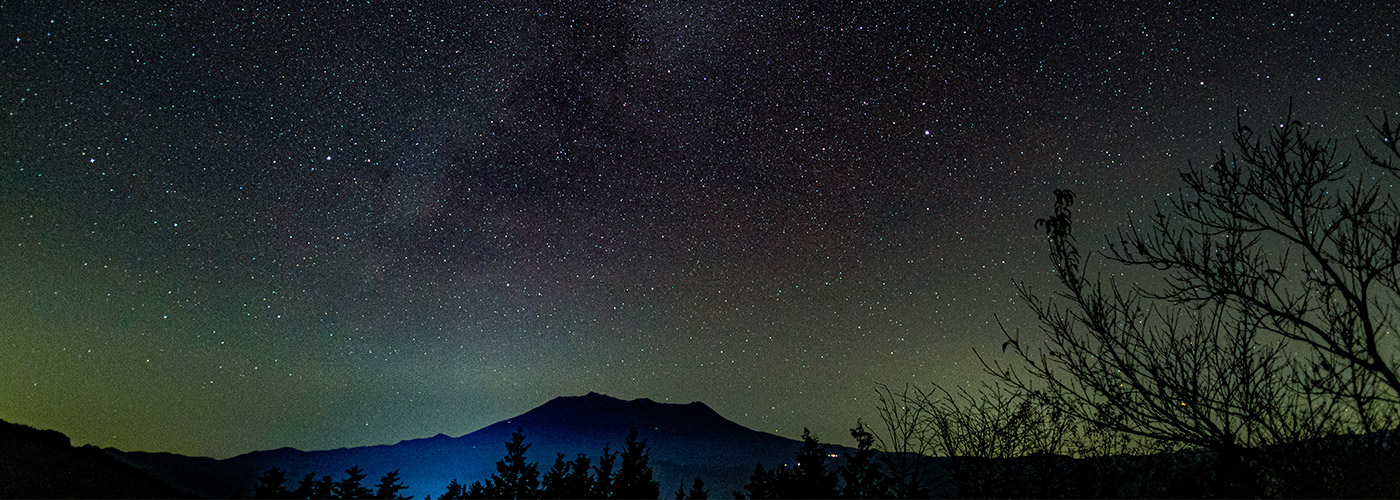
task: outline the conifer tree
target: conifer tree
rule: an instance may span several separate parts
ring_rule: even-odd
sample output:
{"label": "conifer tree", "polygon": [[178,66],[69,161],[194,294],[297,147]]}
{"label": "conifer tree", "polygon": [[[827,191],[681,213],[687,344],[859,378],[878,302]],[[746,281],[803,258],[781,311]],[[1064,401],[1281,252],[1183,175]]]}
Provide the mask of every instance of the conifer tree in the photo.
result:
{"label": "conifer tree", "polygon": [[334,483],[330,476],[324,476],[319,480],[315,479],[315,472],[309,472],[299,481],[296,489],[289,493],[289,498],[304,499],[313,499],[332,498],[332,491]]}
{"label": "conifer tree", "polygon": [[796,498],[831,498],[835,496],[836,486],[836,477],[824,466],[827,458],[826,448],[805,427],[802,437],[803,443],[796,456],[796,465],[790,474],[785,474],[787,480],[782,482],[788,491],[785,496],[792,496]]}
{"label": "conifer tree", "polygon": [[290,498],[290,493],[284,486],[286,480],[284,472],[279,467],[274,467],[264,472],[261,476],[258,483],[254,486],[253,493],[253,498],[266,499],[277,499]]}
{"label": "conifer tree", "polygon": [[541,492],[541,498],[555,499],[572,497],[563,494],[564,483],[570,471],[570,467],[569,462],[564,462],[564,453],[558,453],[555,461],[552,467],[543,475],[541,483],[542,487]]}
{"label": "conifer tree", "polygon": [[381,479],[374,493],[373,498],[381,500],[408,500],[409,497],[401,497],[396,494],[408,487],[404,486],[401,482],[399,477],[398,468],[385,474]]}
{"label": "conifer tree", "polygon": [[590,483],[590,461],[588,457],[582,454],[578,454],[576,458],[570,464],[569,472],[565,477],[560,491],[565,494],[565,498],[585,498],[589,496],[591,492]]}
{"label": "conifer tree", "polygon": [[854,455],[845,453],[845,464],[839,468],[839,473],[843,482],[840,492],[840,498],[881,498],[889,495],[888,480],[874,460],[876,452],[873,448],[874,436],[858,419],[857,426],[851,429],[851,434],[857,444],[857,450]]}
{"label": "conifer tree", "polygon": [[471,499],[475,499],[494,498],[499,496],[497,495],[492,495],[481,481],[475,481],[468,488],[462,498]]}
{"label": "conifer tree", "polygon": [[500,498],[515,498],[520,499],[539,498],[539,475],[537,463],[528,462],[525,454],[531,445],[525,444],[522,429],[518,429],[512,435],[511,441],[506,443],[507,455],[496,464],[497,473],[492,475],[488,481],[485,489],[488,496]]}
{"label": "conifer tree", "polygon": [[355,499],[368,498],[372,492],[367,488],[363,486],[362,482],[367,476],[357,464],[346,470],[347,477],[336,483],[332,489],[332,493],[336,498],[349,499]]}
{"label": "conifer tree", "polygon": [[289,498],[306,499],[312,498],[312,492],[316,485],[315,472],[308,472],[298,483],[297,488],[290,493]]}
{"label": "conifer tree", "polygon": [[[757,463],[751,475],[748,482],[744,487],[745,492],[742,497],[752,499],[767,499],[778,498],[777,477],[775,473],[767,470],[762,463]],[[737,492],[735,497],[741,497]]]}
{"label": "conifer tree", "polygon": [[439,500],[459,500],[464,498],[465,493],[464,488],[455,477],[447,487],[447,491],[443,495],[439,496]]}
{"label": "conifer tree", "polygon": [[613,471],[614,465],[618,456],[616,452],[611,452],[609,446],[605,445],[597,464],[594,468],[594,477],[590,484],[591,498],[611,498],[614,490],[614,480]]}
{"label": "conifer tree", "polygon": [[334,489],[335,483],[330,475],[325,475],[314,483],[309,498],[319,499],[326,498],[334,498]]}
{"label": "conifer tree", "polygon": [[659,483],[653,479],[654,474],[648,464],[649,454],[646,448],[646,440],[639,440],[637,430],[634,425],[630,431],[623,451],[621,455],[621,462],[613,491],[613,497],[620,498],[658,498],[660,491]]}
{"label": "conifer tree", "polygon": [[796,463],[793,467],[784,466],[776,470],[767,470],[761,463],[757,464],[742,495],[736,492],[736,497],[759,498],[834,498],[837,493],[837,480],[835,472],[827,469],[825,463],[828,457],[825,447],[812,435],[808,429],[804,429],[802,446],[795,455]]}
{"label": "conifer tree", "polygon": [[688,494],[687,493],[687,498],[693,500],[708,500],[708,492],[705,488],[703,483],[700,477],[696,477]]}

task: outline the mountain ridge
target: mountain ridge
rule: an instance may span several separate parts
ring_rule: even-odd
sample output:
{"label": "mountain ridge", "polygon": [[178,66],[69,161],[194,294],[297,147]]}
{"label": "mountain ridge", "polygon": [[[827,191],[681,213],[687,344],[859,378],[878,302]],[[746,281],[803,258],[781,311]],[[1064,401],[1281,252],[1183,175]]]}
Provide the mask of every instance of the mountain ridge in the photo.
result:
{"label": "mountain ridge", "polygon": [[[646,398],[624,400],[595,392],[577,396],[558,396],[528,411],[456,437],[440,433],[427,437],[404,439],[395,443],[309,451],[288,447],[254,451],[223,459],[107,449],[108,453],[180,488],[208,497],[226,497],[247,494],[261,472],[275,466],[284,470],[291,487],[308,472],[340,478],[349,466],[360,465],[373,481],[386,472],[397,469],[409,489],[403,492],[419,499],[426,495],[438,496],[453,479],[465,484],[490,477],[496,463],[505,453],[504,444],[518,428],[531,446],[527,456],[546,470],[559,452],[570,458],[582,453],[595,461],[606,445],[616,452],[633,426],[648,445],[652,466],[663,491],[672,491],[699,475],[716,495],[725,496],[742,488],[756,463],[771,468],[791,461],[800,441],[748,428],[727,419],[703,402],[665,403]],[[834,454],[848,448],[828,445]]]}

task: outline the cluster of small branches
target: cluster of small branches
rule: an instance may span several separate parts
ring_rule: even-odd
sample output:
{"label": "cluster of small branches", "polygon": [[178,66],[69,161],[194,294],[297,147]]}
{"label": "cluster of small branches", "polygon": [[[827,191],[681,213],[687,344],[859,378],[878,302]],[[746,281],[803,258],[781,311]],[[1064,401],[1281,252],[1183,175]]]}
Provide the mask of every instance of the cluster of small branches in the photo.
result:
{"label": "cluster of small branches", "polygon": [[[1380,147],[1359,142],[1360,159],[1339,154],[1335,141],[1315,139],[1291,114],[1266,134],[1237,123],[1233,152],[1222,151],[1215,163],[1181,173],[1186,189],[1142,221],[1130,221],[1101,251],[1081,252],[1073,228],[1075,193],[1057,189],[1053,213],[1035,224],[1046,236],[1057,287],[1047,295],[1018,282],[1017,292],[1038,320],[1041,335],[1032,340],[1003,328],[1007,361],[978,356],[995,381],[974,391],[906,388],[901,394],[881,386],[879,407],[886,429],[881,445],[908,463],[897,464],[915,477],[924,472],[916,456],[999,458],[1059,454],[1090,456],[1137,450],[1205,450],[1215,461],[1221,482],[1212,494],[1235,495],[1280,494],[1307,478],[1332,478],[1318,464],[1346,462],[1279,451],[1312,448],[1324,437],[1351,434],[1388,440],[1400,414],[1400,190],[1400,126],[1385,118],[1371,123]],[[1131,272],[1135,280],[1127,284],[1096,272],[1094,258]]]}
{"label": "cluster of small branches", "polygon": [[1264,137],[1242,124],[1236,128],[1234,153],[1224,153],[1206,169],[1193,168],[1181,174],[1187,190],[1143,222],[1132,221],[1098,254],[1114,264],[1156,272],[1161,282],[1139,281],[1129,286],[1091,274],[1086,256],[1079,252],[1071,228],[1073,193],[1057,191],[1053,216],[1036,222],[1045,232],[1060,288],[1047,298],[1018,283],[1018,292],[1042,325],[1044,347],[1023,350],[1020,336],[1006,331],[1014,362],[983,361],[989,372],[1015,390],[1028,393],[1041,386],[1051,405],[1090,425],[1157,441],[1207,448],[1238,469],[1240,493],[1264,491],[1291,465],[1276,462],[1264,449],[1345,432],[1364,432],[1393,427],[1400,388],[1400,339],[1395,338],[1400,304],[1400,212],[1392,182],[1400,179],[1396,142],[1400,127],[1386,119],[1373,123],[1383,149],[1363,149],[1364,163],[1338,155],[1334,142],[1312,139],[1306,126],[1290,117]]}
{"label": "cluster of small branches", "polygon": [[1120,244],[1109,246],[1109,258],[1131,265],[1145,265],[1167,273],[1168,287],[1147,293],[1147,297],[1174,305],[1199,306],[1206,303],[1230,303],[1259,317],[1253,328],[1310,347],[1311,357],[1301,375],[1311,391],[1345,397],[1356,407],[1363,429],[1381,426],[1376,409],[1400,404],[1400,341],[1395,334],[1400,322],[1400,212],[1394,182],[1400,178],[1399,156],[1400,124],[1392,124],[1388,117],[1371,123],[1382,147],[1378,151],[1357,140],[1364,162],[1338,155],[1334,141],[1313,139],[1304,125],[1290,117],[1265,137],[1240,124],[1235,137],[1238,153],[1222,155],[1209,169],[1191,169],[1182,176],[1192,197],[1177,199],[1144,226],[1133,224],[1120,233]]}

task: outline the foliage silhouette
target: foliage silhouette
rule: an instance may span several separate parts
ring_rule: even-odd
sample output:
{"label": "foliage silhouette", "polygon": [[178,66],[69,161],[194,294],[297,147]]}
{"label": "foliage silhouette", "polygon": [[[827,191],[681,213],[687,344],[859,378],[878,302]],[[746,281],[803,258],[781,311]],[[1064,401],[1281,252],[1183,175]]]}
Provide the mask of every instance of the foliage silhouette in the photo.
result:
{"label": "foliage silhouette", "polygon": [[614,479],[614,468],[618,455],[616,452],[611,452],[609,446],[605,445],[601,455],[599,457],[597,465],[594,466],[594,477],[590,484],[592,493],[592,498],[612,498]]}
{"label": "foliage silhouette", "polygon": [[563,485],[565,478],[569,472],[569,462],[564,461],[564,453],[558,453],[555,461],[552,467],[542,476],[541,485],[541,498],[573,498],[563,493]]}
{"label": "foliage silhouette", "polygon": [[734,496],[737,499],[764,499],[781,498],[776,475],[772,472],[767,470],[762,463],[758,463],[745,486],[743,494],[736,492]]}
{"label": "foliage silhouette", "polygon": [[587,456],[580,454],[572,461],[565,462],[563,453],[557,455],[554,465],[544,476],[542,482],[542,498],[591,498],[592,489],[591,489],[589,472],[590,468],[590,461]]}
{"label": "foliage silhouette", "polygon": [[368,475],[356,464],[346,470],[346,477],[338,482],[332,480],[331,476],[324,476],[317,481],[315,472],[306,473],[299,482],[295,490],[288,491],[285,487],[285,472],[276,466],[263,472],[253,490],[253,498],[310,499],[337,498],[346,499],[356,499],[369,498],[407,500],[407,497],[397,497],[397,492],[408,488],[400,482],[397,470],[385,474],[381,479],[377,489],[373,491],[363,486],[363,481]]}
{"label": "foliage silhouette", "polygon": [[285,486],[286,481],[285,472],[279,468],[274,467],[264,472],[260,477],[258,482],[253,489],[253,498],[266,499],[281,499],[294,498]]}
{"label": "foliage silhouette", "polygon": [[858,444],[855,454],[845,453],[845,463],[838,469],[842,484],[838,497],[843,498],[884,498],[890,496],[889,479],[885,475],[875,459],[877,454],[873,447],[875,439],[874,435],[865,427],[864,422],[858,420],[857,425],[849,431]]}
{"label": "foliage silhouette", "polygon": [[838,479],[835,471],[829,470],[825,464],[827,457],[826,448],[804,427],[803,444],[795,455],[795,462],[792,467],[785,465],[776,470],[769,470],[760,463],[756,465],[748,483],[744,487],[743,494],[735,492],[735,498],[836,498],[838,491]]}
{"label": "foliage silhouette", "polygon": [[465,498],[466,491],[464,487],[454,478],[448,485],[445,493],[439,496],[437,500],[457,500]]}
{"label": "foliage silhouette", "polygon": [[[526,443],[521,429],[517,429],[506,444],[507,453],[496,465],[497,472],[484,482],[478,480],[465,488],[455,478],[438,500],[477,498],[658,498],[660,488],[648,463],[649,457],[646,441],[640,439],[634,426],[627,439],[622,453],[612,452],[609,445],[605,445],[596,467],[586,455],[580,454],[572,461],[564,461],[564,454],[558,454],[551,468],[540,477],[537,463],[527,461],[525,454],[531,445]],[[397,475],[392,473],[392,482],[397,482]],[[621,466],[614,469],[620,458]]]}
{"label": "foliage silhouette", "polygon": [[[563,454],[558,454],[551,469],[540,480],[539,465],[526,459],[525,455],[531,445],[527,443],[521,429],[515,430],[505,445],[505,456],[496,462],[496,472],[484,481],[480,480],[464,487],[454,478],[437,500],[474,499],[618,499],[656,499],[661,489],[651,468],[647,442],[638,437],[637,429],[633,426],[621,452],[613,452],[608,445],[603,445],[602,456],[595,467],[585,454],[566,462]],[[357,465],[346,470],[346,478],[335,482],[328,476],[318,480],[314,472],[307,473],[292,493],[285,490],[286,474],[278,467],[262,473],[253,490],[259,499],[406,499],[398,494],[407,488],[399,477],[398,469],[384,474],[373,491],[364,486],[365,472]],[[707,497],[708,493],[697,477],[689,496]]]}
{"label": "foliage silhouette", "polygon": [[298,483],[298,487],[289,494],[291,498],[305,499],[322,498],[332,498],[332,489],[334,484],[331,476],[324,476],[319,480],[315,479],[315,472],[308,472]]}
{"label": "foliage silhouette", "polygon": [[677,500],[705,500],[709,498],[709,493],[700,477],[695,477],[692,483],[690,490],[686,491],[683,484],[678,489],[675,496]]}
{"label": "foliage silhouette", "polygon": [[[527,460],[525,454],[531,445],[524,442],[523,429],[517,429],[506,444],[507,453],[504,458],[496,463],[496,473],[492,474],[480,491],[487,497],[496,498],[511,498],[526,499],[539,497],[539,479],[538,464]],[[480,498],[473,495],[469,493],[469,497]],[[478,489],[474,483],[472,490]]]}
{"label": "foliage silhouette", "polygon": [[336,482],[331,492],[335,498],[350,499],[357,499],[368,498],[372,492],[362,484],[367,475],[357,464],[346,470],[346,478]]}
{"label": "foliage silhouette", "polygon": [[648,464],[648,454],[645,440],[639,440],[637,430],[634,425],[630,430],[620,457],[620,465],[612,490],[612,496],[618,498],[658,498],[660,490],[659,483],[653,479],[653,472]]}
{"label": "foliage silhouette", "polygon": [[826,449],[805,427],[802,436],[802,446],[796,454],[796,463],[789,479],[792,489],[797,496],[804,498],[835,498],[837,478],[834,473],[826,468],[825,462],[828,457]]}
{"label": "foliage silhouette", "polygon": [[398,495],[398,492],[408,488],[400,482],[398,468],[385,474],[380,480],[373,495],[373,499],[386,500],[408,500],[408,497],[402,497]]}

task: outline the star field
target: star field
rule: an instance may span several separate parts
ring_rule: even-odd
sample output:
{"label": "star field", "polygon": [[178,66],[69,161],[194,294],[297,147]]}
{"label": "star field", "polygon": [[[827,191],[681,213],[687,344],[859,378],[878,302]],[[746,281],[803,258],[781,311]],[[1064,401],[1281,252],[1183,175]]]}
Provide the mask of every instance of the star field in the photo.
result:
{"label": "star field", "polygon": [[415,5],[402,2],[206,2],[159,7],[105,2],[25,2],[1,5],[0,131],[0,418],[64,431],[80,443],[221,457],[280,446],[320,449],[468,432],[560,396],[595,391],[620,397],[706,403],[745,426],[796,437],[805,425],[828,441],[842,442],[856,419],[874,417],[873,384],[968,383],[982,378],[972,349],[994,352],[1001,341],[994,314],[1011,327],[1031,328],[1011,283],[1048,284],[1047,263],[1032,221],[1048,212],[1053,188],[1078,192],[1082,235],[1099,234],[1142,214],[1178,187],[1177,170],[1213,159],[1240,118],[1259,127],[1281,117],[1292,100],[1296,116],[1345,143],[1366,129],[1365,117],[1400,110],[1400,16],[1385,2],[1272,2],[1235,5],[1062,2],[817,5],[628,1]]}

